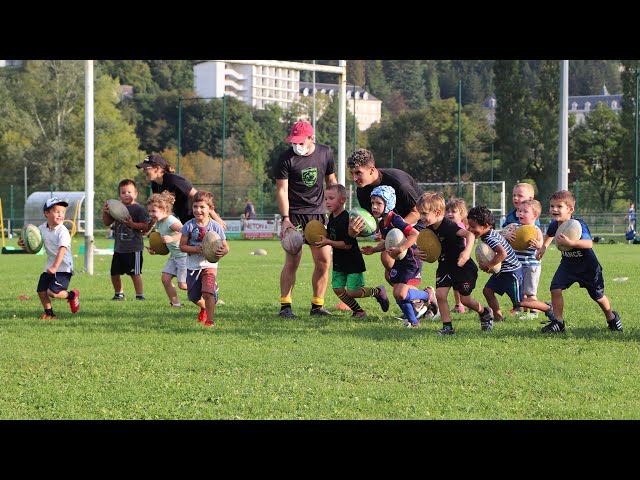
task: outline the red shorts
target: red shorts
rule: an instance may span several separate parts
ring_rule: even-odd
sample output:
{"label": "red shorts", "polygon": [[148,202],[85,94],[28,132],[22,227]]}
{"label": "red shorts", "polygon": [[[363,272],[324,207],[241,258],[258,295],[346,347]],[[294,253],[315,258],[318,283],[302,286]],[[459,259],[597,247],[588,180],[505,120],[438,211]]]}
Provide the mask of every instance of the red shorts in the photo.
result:
{"label": "red shorts", "polygon": [[196,302],[202,298],[202,293],[208,293],[214,296],[215,290],[215,285],[217,269],[213,268],[206,268],[208,269],[194,270],[187,270],[187,289],[189,301]]}

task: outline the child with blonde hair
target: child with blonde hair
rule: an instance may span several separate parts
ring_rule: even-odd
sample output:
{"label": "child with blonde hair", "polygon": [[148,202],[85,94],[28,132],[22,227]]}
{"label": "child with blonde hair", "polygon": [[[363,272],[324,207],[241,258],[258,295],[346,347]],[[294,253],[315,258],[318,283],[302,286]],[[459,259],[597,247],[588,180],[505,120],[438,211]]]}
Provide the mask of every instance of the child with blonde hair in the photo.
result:
{"label": "child with blonde hair", "polygon": [[[452,324],[448,299],[448,295],[451,288],[460,293],[460,300],[462,304],[477,312],[481,319],[491,317],[491,310],[487,307],[483,307],[480,302],[470,296],[476,284],[479,269],[471,258],[475,237],[471,232],[459,226],[452,220],[445,216],[446,205],[443,197],[437,192],[425,192],[419,199],[416,205],[421,217],[421,222],[434,232],[441,244],[442,252],[438,260],[438,267],[436,273],[436,296],[442,323],[442,329],[437,331],[440,335],[451,335],[457,333]],[[426,259],[426,253],[418,248],[417,253],[419,258]]]}
{"label": "child with blonde hair", "polygon": [[[173,215],[173,207],[176,195],[166,190],[161,193],[156,193],[151,195],[147,202],[147,206],[150,217],[155,224],[152,231],[156,231],[160,234],[162,242],[166,244],[170,255],[162,271],[161,281],[169,298],[171,307],[179,308],[183,306],[179,300],[176,289],[172,282],[173,278],[177,278],[178,286],[182,291],[187,289],[186,277],[188,253],[180,251],[180,243],[182,222]],[[153,255],[157,253],[152,249],[147,247],[148,252]]]}
{"label": "child with blonde hair", "polygon": [[[468,225],[467,218],[468,211],[465,200],[461,198],[450,198],[446,204],[446,217],[453,221],[461,228],[467,229]],[[455,306],[453,310],[454,313],[465,313],[465,308],[461,301],[459,290],[454,290],[454,294]],[[466,244],[466,238],[465,240],[465,246]]]}

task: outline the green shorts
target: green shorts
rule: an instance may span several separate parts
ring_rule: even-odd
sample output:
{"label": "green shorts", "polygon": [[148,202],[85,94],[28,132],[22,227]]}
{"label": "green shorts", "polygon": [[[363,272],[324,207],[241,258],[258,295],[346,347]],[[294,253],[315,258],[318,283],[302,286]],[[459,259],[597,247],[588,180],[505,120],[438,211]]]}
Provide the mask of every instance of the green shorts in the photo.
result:
{"label": "green shorts", "polygon": [[365,286],[364,278],[364,274],[362,272],[358,273],[352,273],[348,274],[343,272],[332,271],[332,288],[335,289],[345,288],[345,285],[347,290],[358,290]]}

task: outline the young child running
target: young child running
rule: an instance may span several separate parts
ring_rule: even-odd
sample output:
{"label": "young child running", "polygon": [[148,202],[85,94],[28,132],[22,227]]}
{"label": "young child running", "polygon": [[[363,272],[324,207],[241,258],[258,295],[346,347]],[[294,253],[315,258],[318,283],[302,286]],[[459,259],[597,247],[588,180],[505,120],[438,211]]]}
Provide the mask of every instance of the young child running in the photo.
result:
{"label": "young child running", "polygon": [[[436,295],[442,323],[442,329],[437,332],[442,335],[451,335],[457,333],[453,327],[448,299],[449,290],[453,287],[455,292],[459,292],[461,303],[479,314],[481,320],[487,321],[491,315],[490,309],[481,305],[478,301],[470,296],[476,284],[478,272],[478,268],[470,257],[474,246],[475,237],[473,233],[461,227],[455,222],[449,218],[445,217],[445,200],[439,193],[431,192],[425,192],[418,200],[417,207],[421,217],[421,222],[434,232],[440,241],[442,249],[436,273]],[[426,258],[426,252],[417,249],[418,257]]]}
{"label": "young child running", "polygon": [[[539,201],[533,199],[520,202],[517,214],[520,224],[534,226],[536,230],[536,238],[529,241],[529,247],[523,250],[514,250],[518,259],[522,265],[523,271],[522,291],[523,295],[523,299],[537,300],[537,292],[541,271],[541,264],[540,260],[536,258],[537,249],[543,246],[543,235],[541,229],[535,225],[540,216],[542,207]],[[523,320],[534,319],[538,317],[538,313],[536,310],[523,308],[518,317]]]}
{"label": "young child running", "polygon": [[[175,201],[175,195],[167,190],[161,193],[152,194],[147,202],[149,214],[154,224],[153,231],[157,231],[160,235],[163,243],[165,243],[169,251],[169,257],[162,271],[161,280],[170,302],[170,306],[178,308],[183,306],[179,300],[176,289],[172,281],[174,277],[177,278],[178,286],[181,290],[187,290],[186,275],[188,254],[180,250],[180,243],[182,222],[172,214],[173,205]],[[148,248],[150,254],[156,254],[152,249]]]}
{"label": "young child running", "polygon": [[207,232],[212,231],[216,232],[220,237],[222,244],[216,251],[216,257],[221,258],[229,252],[229,248],[223,228],[218,222],[209,217],[214,207],[213,197],[211,193],[206,191],[198,191],[193,198],[192,210],[194,218],[186,222],[181,229],[180,249],[188,254],[187,263],[187,288],[189,300],[200,307],[200,312],[197,320],[207,326],[215,326],[214,316],[217,297],[216,287],[217,263],[208,262],[202,253],[202,242]]}
{"label": "young child running", "polygon": [[[462,198],[451,198],[446,203],[446,217],[455,222],[460,228],[464,229],[468,228],[467,216],[468,210],[466,203]],[[453,289],[454,294],[455,306],[452,313],[465,313],[465,308],[461,300],[460,292],[456,289]],[[466,244],[466,238],[465,240],[465,246]]]}
{"label": "young child running", "polygon": [[[47,256],[45,270],[40,276],[37,288],[37,292],[45,313],[39,319],[44,320],[58,319],[53,309],[51,298],[59,298],[66,299],[69,304],[72,313],[76,313],[80,306],[80,292],[76,290],[68,290],[73,272],[74,265],[71,250],[71,237],[68,230],[63,224],[68,203],[56,197],[48,199],[44,204],[43,209],[46,222],[38,226],[43,238],[43,246]],[[22,237],[18,242],[19,247],[25,248]]]}
{"label": "young child running", "polygon": [[330,213],[327,228],[327,235],[313,245],[319,248],[329,244],[333,249],[332,285],[335,295],[351,309],[353,318],[366,318],[366,313],[355,299],[366,297],[374,297],[381,307],[383,312],[387,312],[389,308],[389,301],[384,286],[370,287],[365,287],[364,272],[366,268],[362,253],[359,248],[356,231],[349,228],[349,214],[344,208],[346,201],[346,188],[340,184],[333,184],[326,187],[324,196],[327,209]]}
{"label": "young child running", "polygon": [[[394,188],[386,185],[381,185],[371,190],[371,206],[373,216],[378,219],[380,230],[383,240],[394,227],[400,229],[407,239],[401,244],[389,249],[385,249],[385,242],[379,243],[376,247],[366,246],[361,248],[362,254],[369,255],[379,252],[385,251],[395,260],[390,272],[389,282],[393,285],[393,293],[397,303],[407,318],[404,322],[405,327],[416,327],[420,326],[420,321],[416,316],[412,303],[413,300],[418,299],[431,303],[435,307],[435,293],[432,287],[428,287],[424,290],[420,290],[415,286],[421,283],[422,260],[417,257],[415,242],[419,233],[414,227],[407,223],[397,214],[393,210],[396,203],[396,196]],[[403,252],[407,252],[401,260],[396,259]]]}
{"label": "young child running", "polygon": [[114,234],[115,239],[114,246],[114,252],[111,265],[111,278],[115,293],[112,300],[125,300],[125,294],[123,288],[121,275],[127,274],[131,276],[137,300],[144,300],[142,273],[144,243],[143,234],[149,230],[149,224],[150,220],[146,209],[136,201],[138,194],[136,183],[130,179],[124,179],[119,184],[119,195],[121,202],[127,207],[130,217],[123,222],[115,221],[108,213],[108,205],[106,201],[103,207],[102,218],[104,225],[109,226],[115,223]]}
{"label": "young child running", "polygon": [[571,219],[575,208],[575,198],[570,191],[562,190],[554,193],[550,199],[550,215],[553,219],[549,225],[544,238],[544,243],[537,253],[537,258],[541,259],[545,252],[547,247],[555,237],[556,244],[571,247],[570,251],[561,251],[562,256],[559,266],[553,277],[550,287],[552,300],[552,306],[544,303],[542,307],[532,306],[532,300],[523,301],[523,305],[543,310],[549,319],[549,323],[541,329],[543,333],[565,332],[563,290],[569,288],[573,283],[578,282],[579,286],[586,289],[589,295],[598,305],[604,314],[609,330],[622,332],[623,328],[619,314],[611,308],[610,303],[604,292],[604,279],[601,266],[592,248],[593,242],[588,227],[583,220],[574,217],[582,226],[582,237],[577,240],[572,240],[562,234],[556,235],[559,225]]}

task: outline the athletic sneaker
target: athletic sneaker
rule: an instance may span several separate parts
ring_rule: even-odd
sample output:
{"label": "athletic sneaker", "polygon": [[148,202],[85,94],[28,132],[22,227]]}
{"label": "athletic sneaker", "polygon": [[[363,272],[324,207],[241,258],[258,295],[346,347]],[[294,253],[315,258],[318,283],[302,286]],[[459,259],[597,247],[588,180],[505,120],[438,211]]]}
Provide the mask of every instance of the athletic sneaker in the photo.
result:
{"label": "athletic sneaker", "polygon": [[380,305],[383,312],[387,312],[389,309],[390,303],[387,295],[385,286],[381,285],[382,286],[376,287],[380,289],[380,294],[373,296]]}
{"label": "athletic sneaker", "polygon": [[484,331],[489,331],[493,330],[493,323],[494,319],[493,314],[493,310],[488,306],[484,308],[484,312],[481,316],[480,314],[481,330]]}
{"label": "athletic sneaker", "polygon": [[456,332],[454,328],[452,327],[444,327],[436,332],[439,334],[442,335],[454,335]]}
{"label": "athletic sneaker", "polygon": [[552,304],[549,302],[545,302],[550,308],[548,311],[544,312],[546,317],[548,318],[548,321],[553,322],[551,321],[556,321]]}
{"label": "athletic sneaker", "polygon": [[206,309],[201,309],[198,315],[198,321],[201,323],[205,323],[207,320],[207,316]]}
{"label": "athletic sneaker", "polygon": [[170,301],[170,307],[175,308],[182,308],[183,306],[184,305],[180,303],[174,304]]}
{"label": "athletic sneaker", "polygon": [[520,320],[528,320],[537,319],[539,314],[536,312],[527,312],[517,317]]}
{"label": "athletic sneaker", "polygon": [[429,310],[429,306],[423,301],[418,302],[412,303],[415,313],[417,319],[419,319],[426,314]]}
{"label": "athletic sneaker", "polygon": [[353,318],[366,318],[367,316],[366,312],[363,310],[359,310],[361,311],[353,312],[352,317]]}
{"label": "athletic sneaker", "polygon": [[117,301],[125,300],[125,294],[123,293],[115,293],[112,299],[112,300]]}
{"label": "athletic sneaker", "polygon": [[456,305],[453,310],[453,313],[461,313],[459,314],[465,313],[465,307],[462,305]]}
{"label": "athletic sneaker", "polygon": [[209,321],[211,320],[206,319],[203,323],[204,326],[208,327],[212,327],[216,325],[214,321]]}
{"label": "athletic sneaker", "polygon": [[329,316],[333,315],[323,306],[319,308],[312,308],[310,312],[310,315]]}
{"label": "athletic sneaker", "polygon": [[74,295],[73,299],[69,300],[67,300],[70,306],[71,312],[75,313],[79,310],[80,306],[80,302],[79,297],[80,295],[78,290],[73,290],[71,291],[75,294]]}
{"label": "athletic sneaker", "polygon": [[510,309],[509,313],[512,315],[514,315],[518,316],[522,313],[524,313],[519,309]]}
{"label": "athletic sneaker", "polygon": [[440,314],[437,303],[435,290],[431,286],[424,288],[424,291],[429,292],[430,297],[429,301],[427,305],[428,311],[430,314],[432,320],[436,320],[436,319],[440,318]]}
{"label": "athletic sneaker", "polygon": [[136,300],[145,300],[145,298],[143,294],[136,294]]}
{"label": "athletic sneaker", "polygon": [[279,312],[279,316],[283,318],[295,318],[296,316],[292,311],[291,307],[287,307],[285,308]]}
{"label": "athletic sneaker", "polygon": [[618,313],[615,311],[613,311],[614,317],[615,318],[609,321],[608,322],[608,328],[613,331],[618,331],[622,332],[623,330],[620,317]]}
{"label": "athletic sneaker", "polygon": [[44,314],[39,318],[42,320],[48,320],[57,319],[59,318],[55,315],[52,315]]}
{"label": "athletic sneaker", "polygon": [[419,319],[416,323],[412,323],[408,320],[406,320],[403,324],[404,327],[411,328],[415,328],[419,327],[421,323]]}
{"label": "athletic sneaker", "polygon": [[565,326],[564,322],[560,322],[555,319],[554,320],[550,320],[546,326],[541,329],[542,334],[543,333],[547,333],[564,332],[565,330]]}

